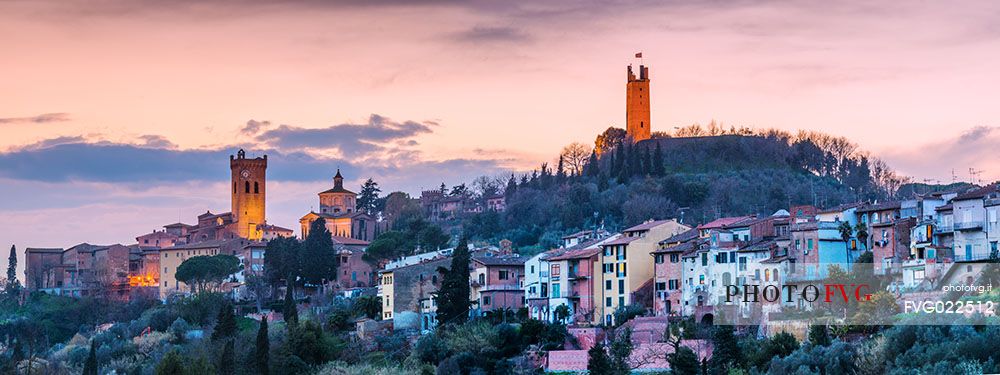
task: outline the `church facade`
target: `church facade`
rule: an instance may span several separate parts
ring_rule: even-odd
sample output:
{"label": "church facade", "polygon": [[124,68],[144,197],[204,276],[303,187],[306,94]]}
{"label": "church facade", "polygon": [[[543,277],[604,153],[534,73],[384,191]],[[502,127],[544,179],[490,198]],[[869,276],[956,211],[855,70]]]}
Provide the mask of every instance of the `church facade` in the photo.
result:
{"label": "church facade", "polygon": [[338,169],[334,179],[334,187],[319,193],[319,212],[312,211],[303,216],[300,220],[302,238],[306,238],[313,222],[320,218],[324,219],[327,229],[333,234],[335,241],[338,237],[369,242],[374,239],[376,232],[376,220],[366,213],[356,211],[356,200],[357,194],[344,188],[343,183],[343,177]]}

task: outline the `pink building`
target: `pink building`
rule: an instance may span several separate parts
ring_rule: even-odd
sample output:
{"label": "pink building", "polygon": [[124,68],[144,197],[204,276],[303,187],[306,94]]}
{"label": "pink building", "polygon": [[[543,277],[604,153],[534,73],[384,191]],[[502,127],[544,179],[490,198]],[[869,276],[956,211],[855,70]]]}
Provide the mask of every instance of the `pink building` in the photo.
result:
{"label": "pink building", "polygon": [[659,243],[659,248],[652,253],[654,257],[654,275],[653,312],[657,316],[681,315],[682,291],[682,267],[681,257],[684,252],[695,250],[698,242],[699,231],[695,228],[667,238]]}
{"label": "pink building", "polygon": [[333,240],[335,249],[339,257],[337,270],[336,287],[344,289],[375,286],[376,273],[371,264],[364,260],[364,249],[370,244],[366,241],[346,237],[334,236]]}
{"label": "pink building", "polygon": [[473,269],[470,274],[472,299],[478,304],[476,308],[480,314],[499,309],[509,309],[515,311],[525,304],[523,284],[525,258],[518,255],[501,254],[492,256],[488,255],[474,257],[471,265]]}
{"label": "pink building", "polygon": [[588,322],[593,320],[596,308],[595,301],[594,266],[598,262],[598,258],[601,252],[601,247],[595,246],[577,249],[573,249],[555,257],[549,258],[549,262],[553,278],[558,277],[555,270],[564,269],[566,282],[570,283],[567,292],[563,297],[569,301],[573,317],[572,322]]}

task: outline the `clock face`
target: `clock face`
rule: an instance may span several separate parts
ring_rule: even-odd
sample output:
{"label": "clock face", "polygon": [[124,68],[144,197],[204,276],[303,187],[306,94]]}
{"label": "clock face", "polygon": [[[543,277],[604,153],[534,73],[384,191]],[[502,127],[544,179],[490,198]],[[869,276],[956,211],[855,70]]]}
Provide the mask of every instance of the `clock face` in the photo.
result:
{"label": "clock face", "polygon": [[245,179],[249,178],[250,176],[250,172],[247,170],[242,170],[241,172],[241,176]]}

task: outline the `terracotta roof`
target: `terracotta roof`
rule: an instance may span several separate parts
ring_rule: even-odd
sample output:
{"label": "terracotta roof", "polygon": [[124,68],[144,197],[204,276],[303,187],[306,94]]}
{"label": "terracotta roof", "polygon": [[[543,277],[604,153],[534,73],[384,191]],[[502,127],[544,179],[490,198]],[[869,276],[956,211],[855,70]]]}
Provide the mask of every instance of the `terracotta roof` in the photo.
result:
{"label": "terracotta roof", "polygon": [[596,247],[591,247],[587,248],[570,250],[560,255],[548,259],[551,261],[574,259],[580,259],[589,258],[601,252],[601,249]]}
{"label": "terracotta roof", "polygon": [[661,244],[669,243],[686,242],[698,237],[699,231],[696,229],[692,229],[676,234],[666,239],[659,242]]}
{"label": "terracotta roof", "polygon": [[752,217],[741,221],[726,225],[722,228],[726,229],[739,228],[747,227],[759,223],[775,219],[775,217],[767,216],[765,217],[760,217],[756,218]]}
{"label": "terracotta roof", "polygon": [[186,244],[176,245],[172,247],[160,249],[163,250],[176,250],[197,249],[201,249],[219,247],[226,241],[222,240],[215,239],[206,241]]}
{"label": "terracotta roof", "polygon": [[749,216],[726,217],[717,219],[707,223],[698,226],[697,229],[702,230],[706,229],[710,229],[723,228],[724,226],[734,224],[752,217],[748,215]]}
{"label": "terracotta roof", "polygon": [[366,246],[370,244],[368,241],[361,240],[348,237],[338,236],[333,236],[333,241],[340,244],[345,245],[357,245]]}
{"label": "terracotta roof", "polygon": [[487,266],[521,265],[523,265],[526,260],[525,258],[518,255],[519,256],[478,256],[473,258],[473,260]]}
{"label": "terracotta roof", "polygon": [[620,238],[603,243],[602,246],[619,245],[623,245],[628,244],[632,242],[641,238],[642,237],[618,237]]}
{"label": "terracotta roof", "polygon": [[61,248],[30,248],[30,247],[25,249],[25,252],[32,253],[61,253],[65,250]]}
{"label": "terracotta roof", "polygon": [[649,221],[629,228],[624,230],[623,232],[641,231],[648,230],[663,224],[673,221],[672,219],[666,219],[668,220],[663,220]]}
{"label": "terracotta roof", "polygon": [[759,239],[746,244],[740,247],[738,251],[754,252],[759,251],[765,251],[770,250],[777,247],[777,244],[775,240],[771,238],[766,239]]}
{"label": "terracotta roof", "polygon": [[1000,191],[1000,184],[992,184],[987,186],[969,191],[965,193],[957,195],[953,200],[953,201],[973,199],[979,199],[984,197],[992,193]]}
{"label": "terracotta roof", "polygon": [[666,253],[671,253],[680,252],[685,253],[691,251],[697,250],[699,244],[707,241],[700,240],[694,240],[683,242],[678,244],[654,251],[653,254]]}
{"label": "terracotta roof", "polygon": [[887,210],[900,208],[900,201],[890,201],[888,202],[883,202],[879,203],[867,204],[858,209],[857,212],[870,212]]}
{"label": "terracotta roof", "polygon": [[859,207],[864,204],[860,202],[853,202],[851,203],[846,203],[820,210],[819,213],[829,213],[842,212],[849,209]]}

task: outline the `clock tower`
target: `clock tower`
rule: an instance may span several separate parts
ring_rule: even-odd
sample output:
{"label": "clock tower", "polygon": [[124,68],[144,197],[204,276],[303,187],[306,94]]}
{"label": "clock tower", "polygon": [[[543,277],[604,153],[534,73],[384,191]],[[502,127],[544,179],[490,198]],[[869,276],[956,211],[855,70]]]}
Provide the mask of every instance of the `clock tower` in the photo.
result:
{"label": "clock tower", "polygon": [[231,201],[232,205],[232,219],[236,234],[240,237],[252,240],[260,240],[262,236],[262,231],[258,229],[258,225],[265,224],[265,204],[267,156],[248,159],[244,150],[240,149],[235,157],[230,154],[230,160],[232,191]]}

